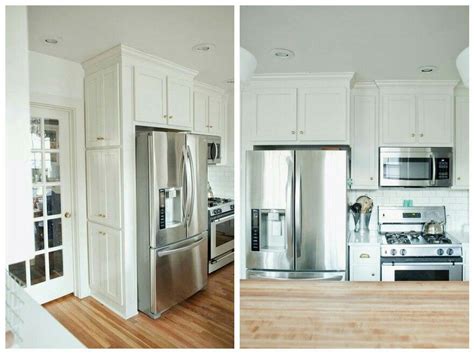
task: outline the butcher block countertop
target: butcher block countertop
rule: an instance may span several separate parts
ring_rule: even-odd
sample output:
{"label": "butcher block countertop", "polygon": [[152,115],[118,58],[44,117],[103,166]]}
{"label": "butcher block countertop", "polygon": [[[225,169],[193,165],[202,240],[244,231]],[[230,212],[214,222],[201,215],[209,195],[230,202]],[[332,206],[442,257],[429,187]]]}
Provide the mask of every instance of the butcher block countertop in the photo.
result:
{"label": "butcher block countertop", "polygon": [[241,348],[469,348],[469,282],[336,282],[264,280],[241,280],[240,311],[241,324],[240,335]]}

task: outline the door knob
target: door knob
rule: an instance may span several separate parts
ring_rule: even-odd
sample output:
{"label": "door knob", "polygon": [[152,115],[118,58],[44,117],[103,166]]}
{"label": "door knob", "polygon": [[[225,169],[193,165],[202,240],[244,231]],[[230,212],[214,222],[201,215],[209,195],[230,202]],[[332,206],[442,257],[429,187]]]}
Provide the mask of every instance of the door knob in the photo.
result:
{"label": "door knob", "polygon": [[66,212],[64,215],[65,218],[70,218],[71,217],[71,213],[70,212]]}

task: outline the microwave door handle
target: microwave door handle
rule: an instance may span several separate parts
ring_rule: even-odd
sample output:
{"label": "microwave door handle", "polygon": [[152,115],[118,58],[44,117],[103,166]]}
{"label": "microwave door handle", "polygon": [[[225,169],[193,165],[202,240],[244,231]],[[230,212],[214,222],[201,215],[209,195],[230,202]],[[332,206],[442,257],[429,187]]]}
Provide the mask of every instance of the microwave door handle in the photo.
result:
{"label": "microwave door handle", "polygon": [[212,142],[211,155],[211,159],[215,162],[217,158],[218,155],[217,150],[217,144],[214,142]]}
{"label": "microwave door handle", "polygon": [[432,161],[432,176],[431,185],[435,185],[436,181],[436,162],[435,157],[432,153],[430,156]]}

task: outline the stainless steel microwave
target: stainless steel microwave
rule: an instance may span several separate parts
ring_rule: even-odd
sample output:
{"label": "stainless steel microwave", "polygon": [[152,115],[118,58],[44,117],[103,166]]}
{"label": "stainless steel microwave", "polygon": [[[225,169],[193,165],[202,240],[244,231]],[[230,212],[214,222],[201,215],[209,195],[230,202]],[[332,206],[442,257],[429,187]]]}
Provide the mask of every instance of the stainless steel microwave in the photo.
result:
{"label": "stainless steel microwave", "polygon": [[207,155],[208,160],[208,164],[216,164],[221,162],[222,155],[221,142],[221,138],[217,136],[211,136],[207,137],[208,144]]}
{"label": "stainless steel microwave", "polygon": [[431,148],[419,147],[395,148],[393,147],[381,147],[379,154],[379,181],[381,187],[452,187],[452,147],[435,147]]}

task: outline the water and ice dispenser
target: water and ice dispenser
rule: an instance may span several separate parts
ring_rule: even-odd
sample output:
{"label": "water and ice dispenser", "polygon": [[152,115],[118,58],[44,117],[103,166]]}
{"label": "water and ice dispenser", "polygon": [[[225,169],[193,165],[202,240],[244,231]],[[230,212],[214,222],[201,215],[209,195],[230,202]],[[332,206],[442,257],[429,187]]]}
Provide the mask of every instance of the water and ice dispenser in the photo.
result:
{"label": "water and ice dispenser", "polygon": [[270,250],[276,251],[288,248],[286,242],[287,239],[286,234],[285,210],[281,209],[252,209],[251,238],[251,251]]}
{"label": "water and ice dispenser", "polygon": [[160,229],[164,229],[172,227],[180,224],[183,222],[182,207],[183,199],[182,192],[182,188],[168,188],[164,189],[159,189],[159,219]]}

